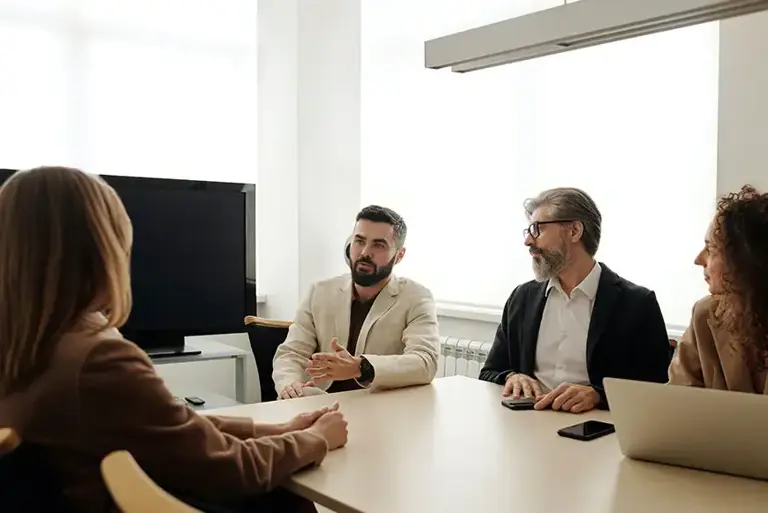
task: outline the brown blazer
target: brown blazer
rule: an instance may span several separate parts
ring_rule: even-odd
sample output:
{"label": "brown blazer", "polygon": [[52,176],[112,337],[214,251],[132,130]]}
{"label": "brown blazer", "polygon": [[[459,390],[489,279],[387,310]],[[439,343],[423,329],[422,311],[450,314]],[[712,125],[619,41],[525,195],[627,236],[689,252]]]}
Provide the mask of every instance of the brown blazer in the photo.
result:
{"label": "brown blazer", "polygon": [[113,506],[100,475],[99,466],[102,458],[112,451],[122,449],[130,451],[144,470],[160,485],[170,491],[203,501],[220,502],[234,501],[272,489],[297,470],[322,461],[329,448],[321,437],[306,431],[270,436],[260,433],[250,418],[201,416],[175,400],[156,373],[148,356],[134,344],[123,339],[117,330],[112,329],[96,334],[80,331],[67,334],[56,347],[47,371],[26,390],[0,398],[0,426],[15,427],[25,441],[42,447],[46,461],[61,481],[65,493],[75,511],[103,513]]}
{"label": "brown blazer", "polygon": [[768,394],[768,384],[766,380],[766,371],[754,372],[748,367],[742,348],[732,343],[731,336],[718,327],[712,315],[712,305],[715,300],[710,295],[696,302],[693,310],[691,323],[679,343],[669,369],[669,384],[701,387],[750,393]]}

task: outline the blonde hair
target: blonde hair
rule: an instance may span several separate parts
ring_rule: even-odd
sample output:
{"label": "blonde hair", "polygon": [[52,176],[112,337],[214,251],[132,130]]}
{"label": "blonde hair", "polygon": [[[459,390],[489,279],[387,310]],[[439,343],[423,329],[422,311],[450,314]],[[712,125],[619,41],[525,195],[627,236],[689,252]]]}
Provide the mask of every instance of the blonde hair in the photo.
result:
{"label": "blonde hair", "polygon": [[106,314],[107,323],[90,327],[97,331],[122,325],[130,314],[131,300],[129,269],[132,227],[123,205],[115,191],[100,178],[75,169],[62,167],[42,167],[15,173],[0,189],[0,390],[7,392],[27,385],[45,370],[53,348],[63,335],[76,328],[86,314],[97,311]]}

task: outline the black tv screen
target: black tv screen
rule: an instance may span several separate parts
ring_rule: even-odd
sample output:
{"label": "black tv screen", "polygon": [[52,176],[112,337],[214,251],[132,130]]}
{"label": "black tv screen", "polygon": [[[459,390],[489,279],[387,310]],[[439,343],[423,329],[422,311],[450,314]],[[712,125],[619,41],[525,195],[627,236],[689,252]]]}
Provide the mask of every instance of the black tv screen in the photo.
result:
{"label": "black tv screen", "polygon": [[101,177],[114,188],[122,200],[133,225],[133,246],[131,260],[131,278],[133,305],[129,319],[121,331],[129,339],[148,350],[167,350],[183,348],[185,336],[244,332],[243,317],[256,313],[255,252],[255,186],[248,184],[114,176]]}

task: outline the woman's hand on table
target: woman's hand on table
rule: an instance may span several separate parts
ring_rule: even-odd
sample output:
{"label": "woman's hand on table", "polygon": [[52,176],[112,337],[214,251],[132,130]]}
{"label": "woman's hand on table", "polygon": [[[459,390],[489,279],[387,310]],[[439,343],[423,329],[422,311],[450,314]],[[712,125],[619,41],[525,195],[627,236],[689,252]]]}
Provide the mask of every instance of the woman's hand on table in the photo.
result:
{"label": "woman's hand on table", "polygon": [[337,409],[321,415],[307,431],[312,432],[320,436],[326,441],[329,450],[335,450],[347,444],[348,435],[347,422],[342,413]]}
{"label": "woman's hand on table", "polygon": [[337,412],[339,407],[338,403],[335,403],[331,406],[322,408],[312,411],[304,412],[297,415],[283,425],[284,429],[284,432],[298,431],[310,428],[312,426],[324,415],[330,412]]}

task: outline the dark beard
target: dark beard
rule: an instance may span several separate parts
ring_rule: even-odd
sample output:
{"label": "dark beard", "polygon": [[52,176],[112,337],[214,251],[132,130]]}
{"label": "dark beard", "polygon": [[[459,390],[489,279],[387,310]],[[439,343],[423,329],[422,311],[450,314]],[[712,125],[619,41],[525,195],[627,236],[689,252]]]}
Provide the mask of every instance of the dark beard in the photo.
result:
{"label": "dark beard", "polygon": [[[371,287],[389,278],[392,272],[395,262],[396,254],[386,265],[379,267],[374,264],[369,257],[362,257],[357,260],[350,267],[352,279],[355,284],[362,287]],[[373,267],[372,272],[362,272],[357,269],[358,264],[363,262]]]}

